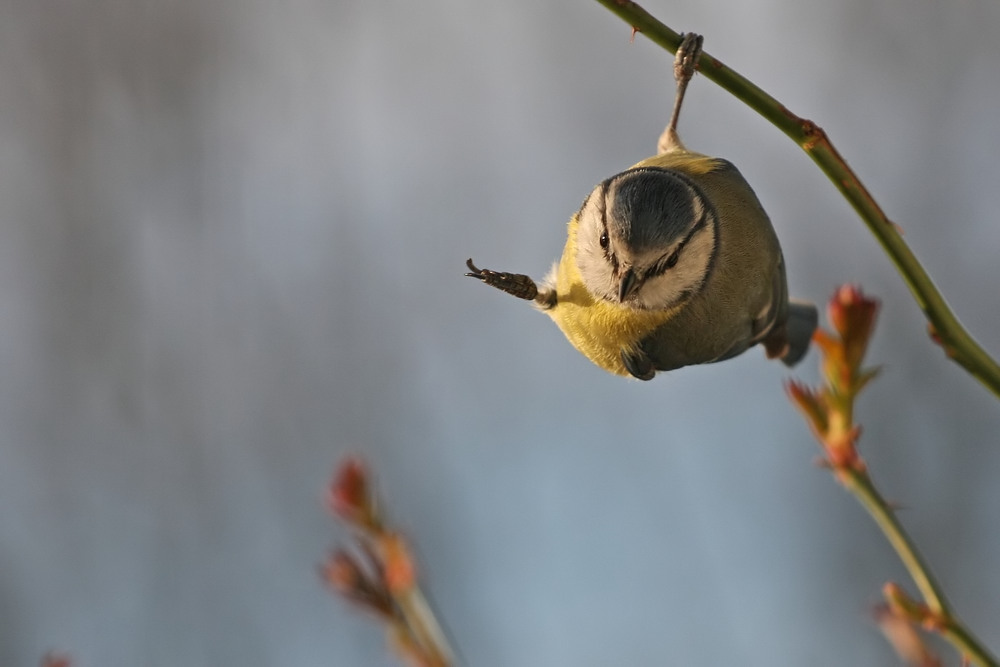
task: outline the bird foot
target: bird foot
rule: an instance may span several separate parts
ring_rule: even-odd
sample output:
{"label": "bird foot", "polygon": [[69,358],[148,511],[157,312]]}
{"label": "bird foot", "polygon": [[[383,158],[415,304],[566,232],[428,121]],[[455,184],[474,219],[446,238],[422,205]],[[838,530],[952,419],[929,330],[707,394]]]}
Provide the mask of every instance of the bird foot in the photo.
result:
{"label": "bird foot", "polygon": [[474,265],[471,258],[467,260],[467,265],[470,271],[466,276],[478,279],[486,284],[496,288],[521,299],[528,300],[535,300],[539,292],[536,283],[527,275],[493,271],[486,269],[480,269]]}

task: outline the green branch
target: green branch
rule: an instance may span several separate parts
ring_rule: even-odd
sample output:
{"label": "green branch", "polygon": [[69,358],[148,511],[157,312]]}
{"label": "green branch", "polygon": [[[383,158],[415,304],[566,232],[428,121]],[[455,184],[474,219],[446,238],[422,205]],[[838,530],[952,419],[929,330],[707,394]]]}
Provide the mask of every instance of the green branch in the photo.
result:
{"label": "green branch", "polygon": [[[704,51],[699,62],[699,72],[732,94],[769,121],[804,149],[852,206],[877,239],[900,273],[929,322],[932,337],[943,347],[948,357],[955,361],[1000,398],[1000,366],[972,337],[960,323],[927,273],[901,236],[895,224],[890,221],[861,181],[838,153],[823,130],[813,122],[798,116],[754,84]],[[673,53],[680,43],[680,35],[660,22],[635,3],[627,0],[597,0],[656,44]]]}
{"label": "green branch", "polygon": [[865,508],[876,522],[905,566],[926,603],[926,607],[911,603],[915,609],[912,619],[919,625],[934,629],[976,664],[985,667],[995,667],[999,664],[987,647],[965,627],[955,614],[940,585],[933,576],[929,567],[900,523],[893,510],[878,491],[867,472],[850,469],[838,473],[838,478]]}
{"label": "green branch", "polygon": [[[916,627],[937,632],[954,644],[961,654],[982,667],[1000,667],[1000,663],[957,617],[926,562],[896,516],[895,512],[875,486],[857,447],[862,428],[854,422],[854,404],[859,394],[875,376],[877,369],[867,369],[861,366],[875,326],[879,303],[854,287],[842,286],[828,304],[828,315],[835,332],[818,329],[812,338],[822,357],[820,367],[825,382],[818,387],[811,387],[793,380],[786,385],[789,398],[803,415],[826,455],[824,463],[833,472],[834,476],[868,511],[900,558],[921,594],[923,602],[914,601],[895,583],[887,583],[883,590],[889,605],[883,620],[903,621],[911,631]],[[887,632],[883,621],[883,630],[901,656],[911,654],[914,644],[895,632]],[[940,664],[925,657],[910,664]],[[912,641],[922,644],[914,632]]]}
{"label": "green branch", "polygon": [[953,616],[953,612],[943,590],[933,576],[930,569],[899,521],[894,511],[881,495],[875,486],[866,470],[847,469],[838,478],[849,492],[853,494],[871,515],[899,557],[930,609],[937,614],[948,617]]}

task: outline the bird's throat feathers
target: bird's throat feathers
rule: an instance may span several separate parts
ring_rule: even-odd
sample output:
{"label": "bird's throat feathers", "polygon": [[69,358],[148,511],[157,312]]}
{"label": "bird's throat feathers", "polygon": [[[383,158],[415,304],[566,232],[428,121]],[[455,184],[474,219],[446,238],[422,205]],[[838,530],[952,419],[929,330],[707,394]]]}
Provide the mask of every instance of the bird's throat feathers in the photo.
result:
{"label": "bird's throat feathers", "polygon": [[586,288],[576,262],[578,218],[575,214],[570,220],[566,245],[561,259],[552,268],[543,282],[556,290],[556,305],[545,310],[577,349],[599,366],[612,373],[628,376],[628,372],[621,360],[621,351],[634,352],[641,340],[670,319],[680,309],[647,310],[594,297]]}

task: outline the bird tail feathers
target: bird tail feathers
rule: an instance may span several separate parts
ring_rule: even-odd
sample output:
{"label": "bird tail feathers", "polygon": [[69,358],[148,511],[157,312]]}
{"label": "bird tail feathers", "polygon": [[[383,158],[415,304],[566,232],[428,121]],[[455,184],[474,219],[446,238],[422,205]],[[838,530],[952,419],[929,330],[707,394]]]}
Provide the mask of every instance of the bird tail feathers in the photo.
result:
{"label": "bird tail feathers", "polygon": [[788,346],[781,359],[785,365],[791,367],[797,364],[805,355],[809,348],[810,342],[818,324],[818,311],[814,304],[802,301],[790,300],[786,328]]}

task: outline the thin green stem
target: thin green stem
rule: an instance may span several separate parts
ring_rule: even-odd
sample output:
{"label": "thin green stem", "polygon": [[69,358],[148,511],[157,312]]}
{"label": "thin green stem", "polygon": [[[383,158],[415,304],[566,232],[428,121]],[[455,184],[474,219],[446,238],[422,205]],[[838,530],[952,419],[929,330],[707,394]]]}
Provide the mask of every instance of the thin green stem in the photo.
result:
{"label": "thin green stem", "polygon": [[[764,117],[804,149],[848,201],[869,228],[894,264],[930,323],[933,334],[939,341],[947,355],[1000,398],[1000,366],[962,326],[929,276],[903,239],[894,223],[890,221],[864,185],[836,150],[824,131],[812,121],[799,117],[750,81],[704,51],[699,61],[699,71]],[[670,52],[675,52],[680,42],[680,35],[660,22],[635,3],[628,0],[597,0],[652,41]]]}
{"label": "thin green stem", "polygon": [[849,491],[853,493],[873,518],[899,556],[929,608],[936,613],[946,617],[951,615],[950,606],[940,586],[934,578],[919,552],[900,523],[895,513],[874,486],[867,472],[850,469],[838,469],[838,477]]}
{"label": "thin green stem", "polygon": [[913,599],[895,583],[888,583],[882,590],[893,614],[915,626],[935,630],[954,645],[963,657],[963,665],[968,663],[969,659],[984,667],[996,667],[998,661],[989,652],[954,616],[947,612],[939,612]]}
{"label": "thin green stem", "polygon": [[447,640],[433,612],[419,589],[415,587],[408,591],[395,596],[396,601],[417,642],[425,652],[429,663],[428,667],[446,667],[453,663],[453,655]]}
{"label": "thin green stem", "polygon": [[917,587],[934,618],[936,629],[964,655],[969,656],[975,663],[984,667],[1000,667],[1000,663],[980,641],[967,629],[955,615],[940,585],[936,580],[913,542],[900,523],[894,511],[877,490],[867,472],[848,468],[837,468],[838,478],[869,512],[900,558]]}
{"label": "thin green stem", "polygon": [[949,642],[958,648],[960,652],[982,667],[997,667],[999,661],[960,623],[949,618],[940,632]]}

